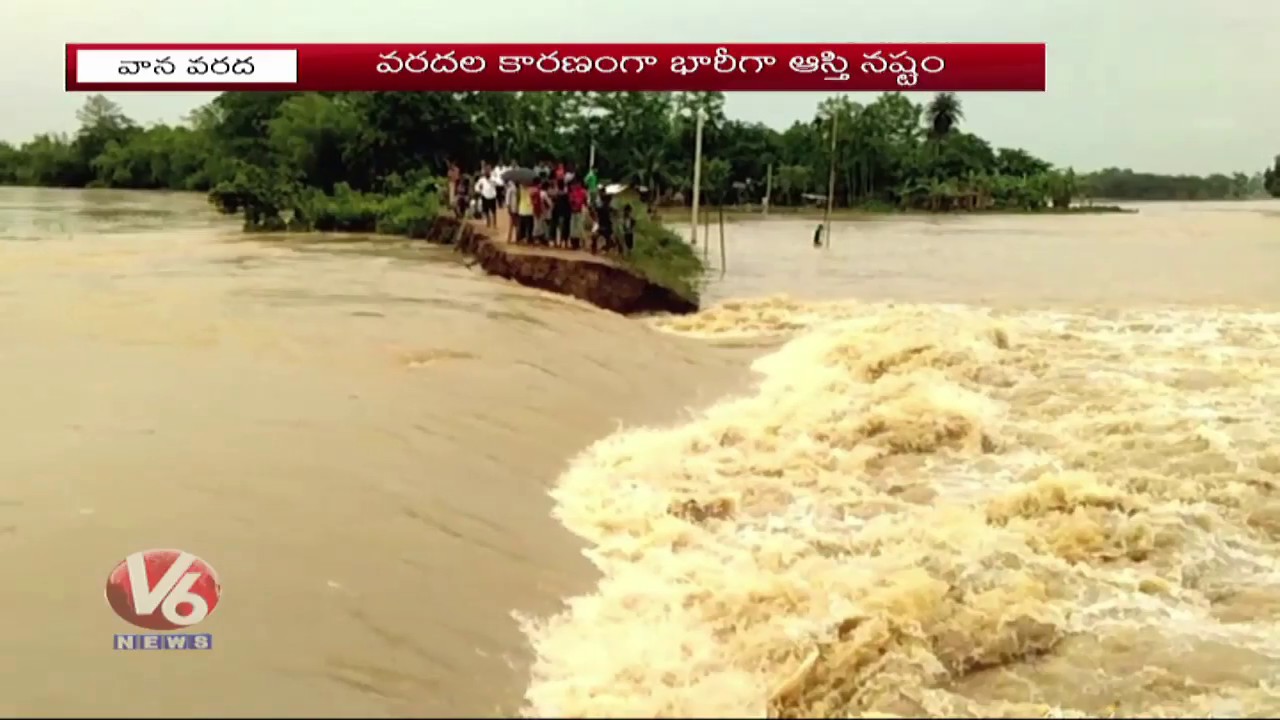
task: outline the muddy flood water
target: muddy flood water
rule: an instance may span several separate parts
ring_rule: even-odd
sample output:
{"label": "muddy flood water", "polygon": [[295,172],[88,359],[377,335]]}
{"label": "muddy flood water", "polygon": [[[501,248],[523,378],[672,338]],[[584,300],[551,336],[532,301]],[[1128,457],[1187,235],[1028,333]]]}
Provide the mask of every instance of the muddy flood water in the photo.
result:
{"label": "muddy flood water", "polygon": [[[782,218],[729,224],[725,273],[713,269],[700,315],[632,320],[482,275],[449,250],[395,241],[248,237],[193,195],[0,188],[0,571],[0,628],[9,649],[0,660],[0,715],[538,716],[545,717],[1188,715],[1267,716],[1280,710],[1280,203],[1143,204],[1134,215],[883,218],[835,224],[830,248],[811,248],[812,221]],[[187,549],[218,568],[224,597],[200,630],[215,635],[211,652],[115,652],[111,635],[131,631],[102,600],[105,575],[127,554],[156,546]]]}

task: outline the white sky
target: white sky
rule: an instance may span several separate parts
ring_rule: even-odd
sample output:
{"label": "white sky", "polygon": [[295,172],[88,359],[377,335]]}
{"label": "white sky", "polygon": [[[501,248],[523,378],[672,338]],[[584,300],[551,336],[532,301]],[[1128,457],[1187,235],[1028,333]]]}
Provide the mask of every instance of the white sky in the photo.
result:
{"label": "white sky", "polygon": [[[63,44],[69,42],[643,42],[715,42],[1040,41],[1048,43],[1048,92],[1041,94],[963,94],[968,128],[1000,146],[1021,146],[1053,162],[1086,170],[1113,165],[1157,172],[1256,172],[1280,151],[1280,72],[1274,59],[1280,46],[1280,0],[668,0],[604,1],[576,0],[363,0],[222,0],[212,3],[147,0],[0,0],[4,42],[0,44],[0,140],[21,141],[40,131],[75,129],[74,112],[84,97],[63,92]],[[731,94],[727,107],[730,115],[780,126],[811,115],[819,95],[809,93]],[[131,116],[143,122],[177,120],[207,94],[112,94]]]}

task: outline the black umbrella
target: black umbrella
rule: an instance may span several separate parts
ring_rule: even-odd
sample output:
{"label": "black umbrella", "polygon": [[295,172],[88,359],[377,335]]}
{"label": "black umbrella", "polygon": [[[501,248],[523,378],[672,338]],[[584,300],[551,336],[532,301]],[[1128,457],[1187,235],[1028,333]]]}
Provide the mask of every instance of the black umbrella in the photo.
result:
{"label": "black umbrella", "polygon": [[503,182],[513,182],[519,184],[526,184],[534,181],[537,177],[536,171],[532,169],[521,167],[516,167],[507,170],[501,175]]}

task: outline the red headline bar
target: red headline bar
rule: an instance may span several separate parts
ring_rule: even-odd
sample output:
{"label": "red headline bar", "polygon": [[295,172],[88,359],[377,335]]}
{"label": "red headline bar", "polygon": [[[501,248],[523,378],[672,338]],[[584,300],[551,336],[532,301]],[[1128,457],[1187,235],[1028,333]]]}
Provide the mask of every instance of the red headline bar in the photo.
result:
{"label": "red headline bar", "polygon": [[956,43],[860,44],[455,44],[421,45],[371,44],[67,44],[66,87],[68,91],[212,91],[235,90],[384,91],[1044,91],[1046,46],[1042,43]]}

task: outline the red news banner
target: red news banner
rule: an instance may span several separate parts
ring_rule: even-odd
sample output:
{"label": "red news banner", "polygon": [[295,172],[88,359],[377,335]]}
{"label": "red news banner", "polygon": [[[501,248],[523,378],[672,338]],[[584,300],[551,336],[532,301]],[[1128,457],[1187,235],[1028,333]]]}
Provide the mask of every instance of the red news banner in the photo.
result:
{"label": "red news banner", "polygon": [[66,87],[67,91],[287,91],[1011,91],[1045,90],[1045,45],[1041,43],[890,43],[824,44],[449,44],[420,45],[374,44],[247,44],[241,45],[67,44]]}

